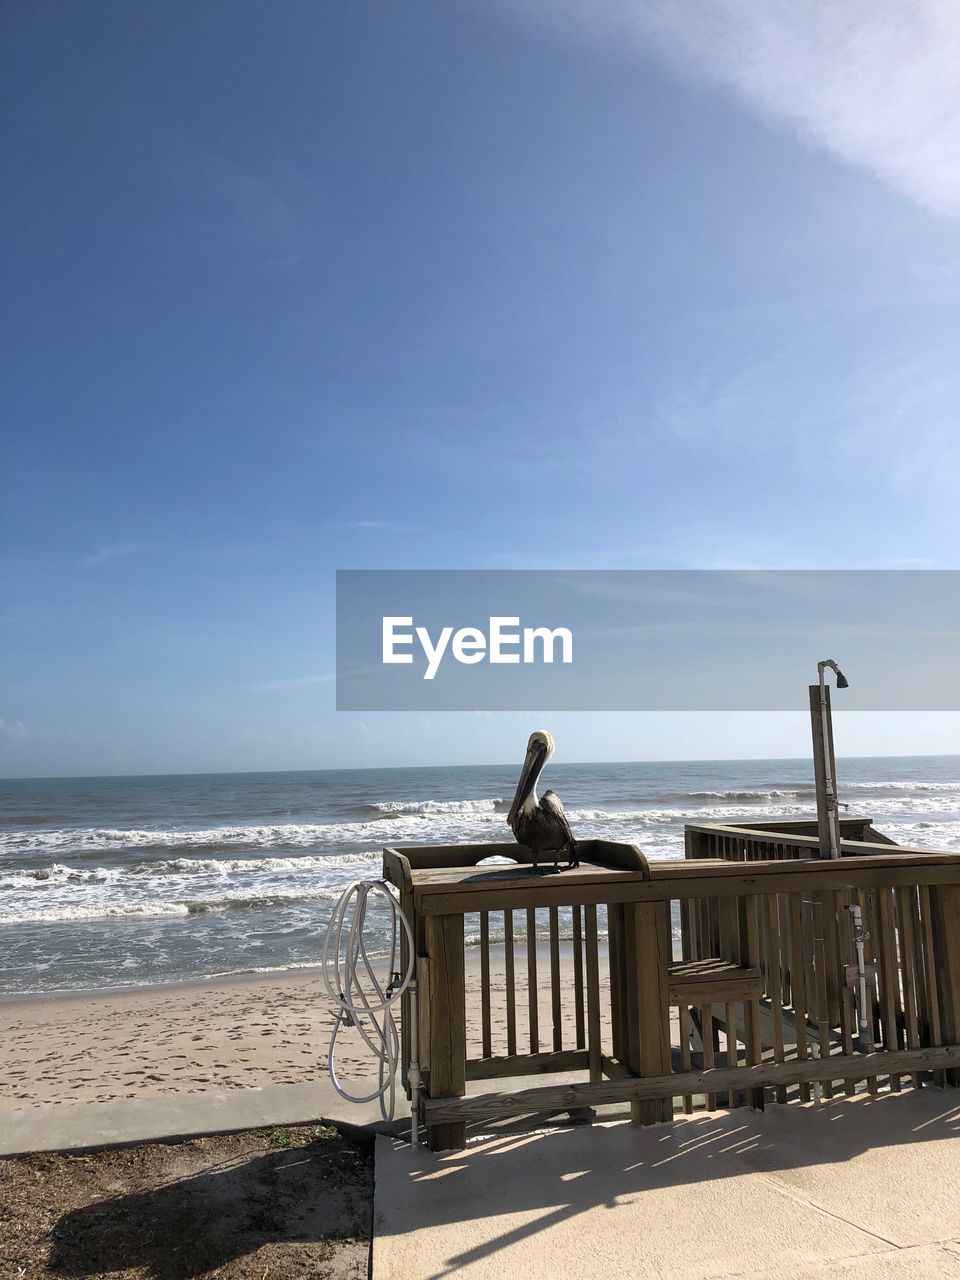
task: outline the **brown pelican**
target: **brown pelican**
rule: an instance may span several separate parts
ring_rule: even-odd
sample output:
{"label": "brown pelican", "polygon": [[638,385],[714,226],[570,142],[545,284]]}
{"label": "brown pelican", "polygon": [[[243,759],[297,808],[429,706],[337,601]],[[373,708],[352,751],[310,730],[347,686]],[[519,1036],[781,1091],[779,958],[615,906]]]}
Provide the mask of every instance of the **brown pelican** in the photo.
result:
{"label": "brown pelican", "polygon": [[566,855],[569,869],[579,866],[576,844],[559,798],[549,789],[538,802],[536,786],[541,771],[554,752],[554,740],[546,730],[536,730],[529,738],[525,759],[515,795],[507,820],[517,841],[532,850],[534,871],[542,860],[552,861],[556,871],[561,856]]}

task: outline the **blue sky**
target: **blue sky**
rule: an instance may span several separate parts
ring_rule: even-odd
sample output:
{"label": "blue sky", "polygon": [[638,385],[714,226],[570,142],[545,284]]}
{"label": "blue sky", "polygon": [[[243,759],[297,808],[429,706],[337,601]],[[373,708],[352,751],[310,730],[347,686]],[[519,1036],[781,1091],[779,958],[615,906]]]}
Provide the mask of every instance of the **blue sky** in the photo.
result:
{"label": "blue sky", "polygon": [[[11,774],[213,770],[512,759],[530,717],[337,715],[333,708],[333,593],[335,568],[953,568],[960,559],[957,341],[960,300],[959,20],[939,3],[753,4],[745,0],[446,3],[48,3],[9,3],[0,66],[3,106],[3,382],[0,772]],[[552,716],[566,758],[656,758],[803,754],[807,729],[797,717]],[[958,750],[958,717],[850,717],[837,746],[851,753]]]}

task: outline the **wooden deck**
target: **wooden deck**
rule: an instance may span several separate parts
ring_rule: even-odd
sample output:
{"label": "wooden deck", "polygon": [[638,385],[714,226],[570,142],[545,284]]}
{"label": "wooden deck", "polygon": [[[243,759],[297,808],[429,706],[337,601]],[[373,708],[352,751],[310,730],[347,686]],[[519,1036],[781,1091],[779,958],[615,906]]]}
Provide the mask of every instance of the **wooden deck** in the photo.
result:
{"label": "wooden deck", "polygon": [[[813,1086],[826,1095],[960,1081],[960,855],[893,846],[863,818],[846,818],[840,860],[821,859],[815,822],[687,827],[685,860],[648,863],[637,847],[604,841],[582,842],[580,868],[536,876],[526,866],[476,865],[490,855],[525,857],[514,844],[389,849],[383,866],[415,928],[420,993],[419,1055],[428,1088],[422,1111],[435,1148],[462,1146],[468,1120],[628,1100],[639,1124],[669,1119],[677,1098],[684,1109],[810,1099]],[[544,1085],[516,1092],[465,1097],[466,1080],[583,1072],[583,1083]],[[480,939],[480,1043],[469,1043],[465,1006],[465,942]],[[858,906],[865,930],[862,1001],[852,907]],[[411,1002],[403,1001],[403,1062],[409,1064]]]}

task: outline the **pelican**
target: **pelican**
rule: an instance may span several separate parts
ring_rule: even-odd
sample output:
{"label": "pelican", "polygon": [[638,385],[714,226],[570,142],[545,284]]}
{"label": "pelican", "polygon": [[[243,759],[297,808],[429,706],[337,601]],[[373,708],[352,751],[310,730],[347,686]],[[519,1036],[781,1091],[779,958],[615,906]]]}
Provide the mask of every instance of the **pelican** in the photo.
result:
{"label": "pelican", "polygon": [[554,751],[554,742],[550,733],[544,730],[536,730],[529,737],[525,759],[513,802],[509,811],[507,821],[517,841],[532,850],[534,872],[541,860],[552,860],[556,871],[561,855],[567,855],[569,869],[579,866],[576,844],[560,800],[552,790],[548,790],[538,802],[536,784],[542,770]]}

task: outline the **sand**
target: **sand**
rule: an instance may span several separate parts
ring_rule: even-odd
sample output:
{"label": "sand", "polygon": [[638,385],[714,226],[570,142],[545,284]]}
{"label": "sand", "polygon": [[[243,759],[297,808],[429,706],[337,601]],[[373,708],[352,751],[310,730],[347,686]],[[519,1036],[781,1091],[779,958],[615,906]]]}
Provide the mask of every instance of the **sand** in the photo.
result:
{"label": "sand", "polygon": [[41,1153],[0,1161],[0,1274],[7,1280],[60,1276],[133,1280],[196,1280],[199,1276],[241,1280],[367,1280],[372,1223],[373,1151],[361,1150],[331,1129],[310,1125],[131,1146],[91,1153]]}
{"label": "sand", "polygon": [[[317,969],[300,969],[273,974],[100,993],[56,996],[0,1003],[0,1113],[47,1104],[107,1101],[218,1089],[308,1083],[326,1072],[327,1045],[336,1016]],[[466,974],[468,1049],[471,1056],[481,1055],[479,952],[470,948]],[[502,947],[492,949],[492,1052],[507,1053]],[[360,1083],[371,1078],[370,1060],[353,1031],[342,1033],[337,1067],[342,1080]],[[548,954],[538,947],[538,1010],[540,1050],[554,1048]],[[516,949],[517,1049],[522,1054],[530,1049],[526,954],[521,942]],[[570,945],[563,946],[561,984],[565,992],[560,1033],[564,1049],[575,1046]],[[603,1021],[608,1024],[608,996],[605,986],[602,997]]]}
{"label": "sand", "polygon": [[301,1082],[314,1077],[323,1059],[332,1018],[319,975],[304,970],[269,976],[17,1001],[0,1005],[0,1111],[51,1103],[102,1101],[207,1089]]}

